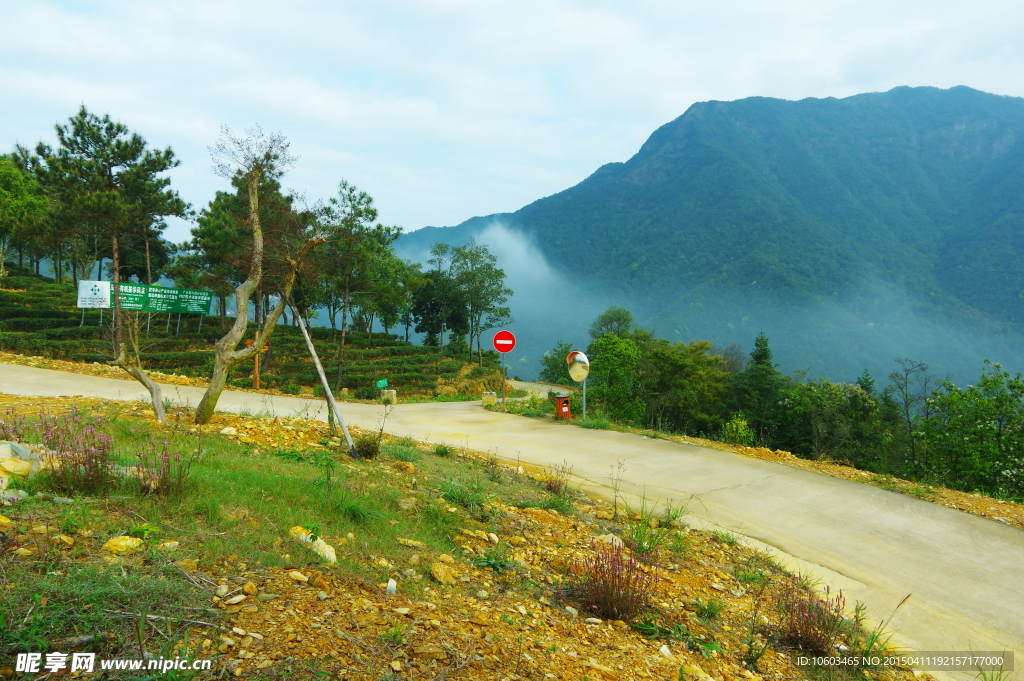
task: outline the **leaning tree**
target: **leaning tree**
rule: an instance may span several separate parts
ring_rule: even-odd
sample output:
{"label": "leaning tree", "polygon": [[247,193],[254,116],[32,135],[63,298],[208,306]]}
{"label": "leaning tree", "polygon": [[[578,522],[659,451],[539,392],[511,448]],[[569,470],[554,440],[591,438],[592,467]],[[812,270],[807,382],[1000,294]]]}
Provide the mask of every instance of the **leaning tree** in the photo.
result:
{"label": "leaning tree", "polygon": [[235,318],[233,325],[215,345],[214,366],[209,385],[195,412],[195,423],[204,424],[210,421],[232,368],[252,358],[267,342],[291,295],[304,260],[311,250],[324,241],[317,223],[298,225],[292,237],[278,241],[279,255],[287,267],[279,283],[279,300],[257,326],[254,342],[246,347],[237,349],[248,328],[250,300],[263,281],[266,262],[265,237],[260,215],[260,184],[266,175],[285,170],[296,158],[290,154],[288,141],[279,133],[268,134],[258,127],[246,130],[244,135],[235,135],[225,125],[216,144],[210,148],[215,170],[220,176],[241,181],[246,188],[248,203],[247,224],[252,240],[246,279],[234,288]]}

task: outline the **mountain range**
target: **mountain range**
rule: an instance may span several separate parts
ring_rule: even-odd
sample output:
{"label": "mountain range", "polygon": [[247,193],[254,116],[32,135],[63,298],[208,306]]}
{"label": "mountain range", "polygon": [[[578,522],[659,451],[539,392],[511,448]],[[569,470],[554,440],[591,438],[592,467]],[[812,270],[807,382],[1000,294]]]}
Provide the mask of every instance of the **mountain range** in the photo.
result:
{"label": "mountain range", "polygon": [[[580,184],[509,213],[475,217],[455,227],[421,229],[402,236],[399,252],[414,255],[438,240],[458,245],[472,235],[486,243],[488,234],[523,239],[595,309],[612,302],[630,307],[641,323],[672,339],[749,344],[761,329],[768,334],[782,368],[849,381],[864,368],[885,375],[896,357],[912,356],[962,381],[976,375],[984,357],[1015,367],[1024,342],[1024,99],[960,88],[903,87],[849,97],[790,101],[763,97],[695,103],[683,115],[657,129],[630,160],[602,166]],[[544,330],[533,355],[560,338],[584,342],[586,328],[558,328],[565,311],[531,295],[513,300],[513,315],[525,326]],[[524,263],[505,262],[510,272]]]}

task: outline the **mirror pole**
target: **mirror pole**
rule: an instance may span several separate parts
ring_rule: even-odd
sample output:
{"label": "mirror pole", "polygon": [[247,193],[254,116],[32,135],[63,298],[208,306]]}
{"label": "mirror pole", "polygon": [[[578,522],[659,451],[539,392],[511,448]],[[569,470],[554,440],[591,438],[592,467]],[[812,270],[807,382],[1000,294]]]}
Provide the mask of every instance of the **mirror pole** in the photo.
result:
{"label": "mirror pole", "polygon": [[586,391],[587,381],[588,380],[584,379],[583,384],[583,395],[582,404],[583,416],[583,420],[586,420],[587,416],[586,417],[587,412],[586,405]]}

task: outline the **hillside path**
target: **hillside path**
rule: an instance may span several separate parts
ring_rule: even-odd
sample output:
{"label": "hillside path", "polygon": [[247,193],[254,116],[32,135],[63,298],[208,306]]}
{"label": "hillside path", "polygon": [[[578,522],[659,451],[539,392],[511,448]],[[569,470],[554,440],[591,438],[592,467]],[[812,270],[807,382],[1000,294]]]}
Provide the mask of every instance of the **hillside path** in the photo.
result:
{"label": "hillside path", "polygon": [[[482,410],[480,402],[404,404],[391,408],[384,429],[391,434],[464,447],[540,467],[568,462],[589,492],[611,499],[610,474],[619,460],[625,465],[622,490],[634,500],[645,493],[648,498],[687,503],[693,524],[711,523],[764,544],[793,565],[842,589],[851,608],[855,600],[866,602],[870,616],[883,619],[907,593],[914,594],[892,621],[899,643],[915,651],[1024,651],[1024,530],[874,487],[722,451],[617,432],[592,430]],[[121,400],[148,399],[142,386],[132,382],[6,364],[0,366],[0,392],[30,396],[94,396]],[[224,391],[218,409],[325,419],[323,401]],[[385,408],[374,404],[340,403],[346,422],[370,430],[379,429]],[[203,389],[165,385],[165,395],[179,405],[197,405]]]}

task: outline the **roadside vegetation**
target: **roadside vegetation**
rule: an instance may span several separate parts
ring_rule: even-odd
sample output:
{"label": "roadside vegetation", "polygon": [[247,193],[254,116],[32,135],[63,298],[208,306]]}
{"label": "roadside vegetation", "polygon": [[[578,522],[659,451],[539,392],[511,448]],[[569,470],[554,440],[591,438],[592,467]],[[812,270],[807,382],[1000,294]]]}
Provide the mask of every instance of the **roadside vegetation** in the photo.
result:
{"label": "roadside vegetation", "polygon": [[[717,441],[740,447],[789,452],[809,460],[841,463],[874,474],[874,482],[929,499],[932,487],[943,487],[1014,502],[1024,500],[1024,379],[986,360],[978,383],[961,388],[930,373],[926,363],[899,358],[886,386],[881,388],[866,371],[852,384],[782,374],[773,362],[769,339],[761,333],[747,358],[739,347],[717,348],[708,342],[670,343],[635,325],[628,310],[612,307],[600,315],[591,327],[592,342],[585,352],[594,359],[588,385],[588,427],[614,427]],[[563,343],[547,353],[542,361],[541,380],[567,385],[574,418],[582,412],[578,391],[568,377],[564,358],[571,348]],[[536,399],[508,406],[507,410],[536,418],[554,413],[553,400]]]}
{"label": "roadside vegetation", "polygon": [[[519,464],[437,443],[359,433],[373,442],[359,459],[342,452],[324,423],[218,414],[208,426],[191,425],[187,411],[172,409],[163,424],[144,406],[83,399],[68,411],[66,401],[40,399],[33,405],[4,406],[4,434],[45,446],[66,465],[16,479],[1,519],[4,545],[0,558],[0,666],[20,651],[93,651],[101,658],[139,658],[154,654],[214,660],[213,670],[177,678],[213,678],[228,674],[256,679],[311,678],[355,673],[433,679],[545,678],[622,678],[622,668],[653,678],[824,678],[825,670],[794,665],[805,651],[862,650],[872,644],[862,608],[845,606],[841,594],[814,587],[767,556],[714,533],[687,527],[684,508],[647,499],[635,508],[610,508],[577,492],[569,465],[527,472]],[[107,470],[102,486],[86,476],[68,476],[73,442],[92,442],[83,470]],[[910,680],[910,671],[853,669],[831,678],[862,678],[865,671]],[[313,548],[317,541],[331,547],[333,563]]]}

